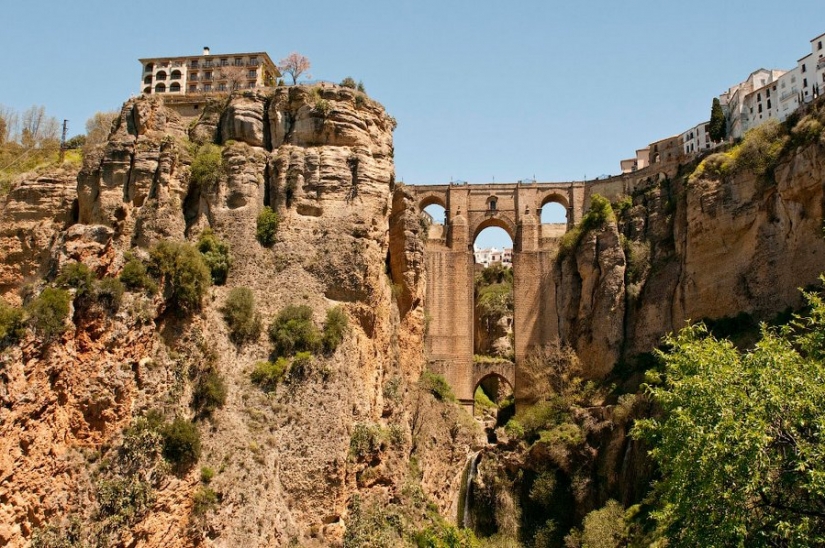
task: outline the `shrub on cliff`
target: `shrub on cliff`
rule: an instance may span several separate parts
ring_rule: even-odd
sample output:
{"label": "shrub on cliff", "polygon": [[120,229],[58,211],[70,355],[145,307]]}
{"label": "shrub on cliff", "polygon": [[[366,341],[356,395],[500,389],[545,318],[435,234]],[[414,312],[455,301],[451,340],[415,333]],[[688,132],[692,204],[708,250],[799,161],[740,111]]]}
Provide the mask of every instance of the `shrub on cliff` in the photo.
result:
{"label": "shrub on cliff", "polygon": [[357,84],[355,80],[351,77],[345,77],[340,83],[341,86],[353,89],[357,89]]}
{"label": "shrub on cliff", "polygon": [[134,290],[145,289],[148,293],[152,294],[157,291],[157,285],[148,273],[146,265],[140,260],[134,257],[129,257],[122,269],[119,278],[126,288],[130,290]]}
{"label": "shrub on cliff", "polygon": [[239,344],[255,339],[259,336],[261,328],[260,316],[255,311],[254,293],[247,287],[238,287],[231,290],[221,310],[229,331],[229,337],[234,343]]}
{"label": "shrub on cliff", "polygon": [[603,226],[607,223],[615,221],[615,214],[608,199],[598,194],[593,193],[591,196],[589,209],[580,222],[563,236],[559,244],[559,248],[557,257],[562,258],[573,252],[578,246],[583,236],[591,230],[595,230]]}
{"label": "shrub on cliff", "polygon": [[202,255],[192,246],[184,243],[164,241],[152,248],[150,255],[152,263],[151,268],[162,281],[165,297],[168,305],[183,313],[191,312],[200,308],[201,300],[211,282],[211,274],[203,259]]}
{"label": "shrub on cliff", "polygon": [[190,170],[190,175],[192,183],[204,190],[217,184],[225,170],[223,165],[221,148],[213,144],[205,144],[196,148]]}
{"label": "shrub on cliff", "polygon": [[229,245],[217,238],[211,229],[205,229],[198,240],[197,248],[203,256],[204,261],[211,273],[212,282],[216,285],[223,285],[226,281],[227,276],[231,265],[231,257],[229,253]]}
{"label": "shrub on cliff", "polygon": [[269,328],[269,336],[274,345],[274,353],[279,356],[289,356],[301,351],[317,352],[321,347],[322,343],[321,333],[312,321],[312,309],[306,305],[291,305],[283,309],[273,321]]}
{"label": "shrub on cliff", "polygon": [[0,296],[0,350],[9,344],[13,344],[21,339],[25,333],[25,329],[24,314],[22,309],[10,305]]}
{"label": "shrub on cliff", "polygon": [[163,438],[163,456],[177,471],[182,472],[187,470],[197,462],[201,453],[201,440],[199,431],[194,424],[181,418],[175,418],[172,422],[163,426],[160,431]]}
{"label": "shrub on cliff", "polygon": [[71,297],[68,291],[62,289],[47,287],[33,300],[25,307],[29,317],[28,323],[37,336],[48,342],[66,329],[65,322],[69,312]]}
{"label": "shrub on cliff", "polygon": [[58,287],[65,288],[72,288],[76,289],[75,298],[79,300],[92,295],[94,288],[95,276],[87,266],[80,262],[73,262],[65,265],[56,279],[55,283]]}
{"label": "shrub on cliff", "polygon": [[425,370],[422,374],[419,380],[419,384],[421,388],[429,392],[437,399],[442,401],[451,402],[457,401],[453,393],[451,388],[445,378],[441,375]]}
{"label": "shrub on cliff", "polygon": [[265,391],[274,391],[278,383],[282,381],[289,367],[289,359],[281,357],[274,362],[266,361],[257,362],[251,376],[251,381]]}
{"label": "shrub on cliff", "polygon": [[279,222],[279,215],[268,206],[266,206],[257,217],[257,221],[256,236],[261,245],[268,247],[274,244]]}
{"label": "shrub on cliff", "polygon": [[346,315],[342,308],[338,306],[327,310],[326,321],[324,325],[322,341],[325,351],[329,353],[333,353],[342,341],[347,329],[348,320]]}
{"label": "shrub on cliff", "polygon": [[125,289],[123,283],[117,278],[107,276],[98,281],[95,285],[94,289],[96,301],[106,310],[114,314],[119,309]]}
{"label": "shrub on cliff", "polygon": [[192,405],[199,417],[203,418],[211,416],[214,411],[224,406],[227,396],[227,386],[222,376],[218,370],[213,367],[209,367],[199,375],[195,384],[193,391]]}

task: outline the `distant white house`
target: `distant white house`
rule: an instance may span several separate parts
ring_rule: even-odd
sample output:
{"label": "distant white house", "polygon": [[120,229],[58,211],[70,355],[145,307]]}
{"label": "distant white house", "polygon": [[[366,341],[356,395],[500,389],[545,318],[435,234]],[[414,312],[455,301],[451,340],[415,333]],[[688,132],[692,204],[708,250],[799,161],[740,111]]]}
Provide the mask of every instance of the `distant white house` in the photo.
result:
{"label": "distant white house", "polygon": [[[810,40],[811,52],[798,60],[795,67],[789,70],[759,68],[754,71],[743,81],[731,87],[718,97],[725,113],[728,139],[735,140],[743,137],[746,132],[772,119],[784,121],[803,104],[810,102],[825,91],[825,33]],[[704,122],[680,134],[682,153],[687,158],[712,149],[718,144],[711,142],[708,131],[709,122]],[[630,173],[661,160],[661,154],[652,150],[663,140],[637,151],[636,158],[621,160],[620,165],[622,173]]]}
{"label": "distant white house", "polygon": [[490,248],[479,248],[474,245],[474,251],[475,263],[482,265],[486,268],[495,263],[501,263],[507,267],[512,266],[512,248],[499,249],[494,247]]}

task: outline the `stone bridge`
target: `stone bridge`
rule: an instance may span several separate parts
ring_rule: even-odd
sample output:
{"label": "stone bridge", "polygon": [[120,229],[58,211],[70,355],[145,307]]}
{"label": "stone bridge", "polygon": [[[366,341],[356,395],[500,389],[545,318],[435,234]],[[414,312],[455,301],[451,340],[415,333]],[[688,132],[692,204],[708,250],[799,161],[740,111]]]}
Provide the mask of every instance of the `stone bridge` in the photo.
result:
{"label": "stone bridge", "polygon": [[[431,229],[425,252],[427,279],[426,307],[429,320],[426,349],[431,369],[444,375],[463,404],[472,405],[475,389],[486,377],[496,376],[507,381],[519,399],[519,365],[532,347],[558,338],[552,269],[559,238],[581,218],[586,199],[585,182],[570,183],[460,184],[411,186],[420,210],[437,203],[445,209],[445,225],[434,225]],[[487,227],[500,227],[506,231],[513,242],[515,364],[474,364],[474,240]],[[552,202],[562,205],[567,210],[567,223],[560,224],[541,224],[541,208]]]}

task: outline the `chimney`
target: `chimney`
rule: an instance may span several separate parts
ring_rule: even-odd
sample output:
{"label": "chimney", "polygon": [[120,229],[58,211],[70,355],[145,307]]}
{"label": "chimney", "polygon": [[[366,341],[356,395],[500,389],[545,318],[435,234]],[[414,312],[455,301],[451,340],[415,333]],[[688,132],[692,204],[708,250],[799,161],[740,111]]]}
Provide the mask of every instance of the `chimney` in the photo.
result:
{"label": "chimney", "polygon": [[206,56],[210,55],[210,48],[208,47],[204,47],[203,50],[203,55]]}

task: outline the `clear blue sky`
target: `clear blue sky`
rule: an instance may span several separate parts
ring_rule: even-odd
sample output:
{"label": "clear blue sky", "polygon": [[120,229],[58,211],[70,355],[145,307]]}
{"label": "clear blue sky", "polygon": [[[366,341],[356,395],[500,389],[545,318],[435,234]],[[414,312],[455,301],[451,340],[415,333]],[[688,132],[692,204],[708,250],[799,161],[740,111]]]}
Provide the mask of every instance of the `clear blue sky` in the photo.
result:
{"label": "clear blue sky", "polygon": [[6,3],[0,43],[0,104],[20,110],[43,104],[50,115],[70,121],[70,135],[83,132],[85,120],[98,110],[112,110],[140,89],[140,57],[198,54],[205,45],[215,53],[266,50],[275,61],[295,50],[311,58],[314,78],[337,81],[348,75],[363,81],[369,94],[382,103],[398,121],[395,139],[396,178],[408,183],[443,183],[455,178],[472,182],[507,182],[534,177],[541,181],[564,181],[617,173],[619,161],[654,140],[678,133],[708,118],[711,99],[758,68],[791,68],[810,48],[808,40],[825,31],[822,1],[802,0],[785,4],[758,0],[698,0],[687,2],[592,0],[588,2],[450,0],[313,2],[149,0],[137,2],[90,0],[79,2],[29,0]]}

